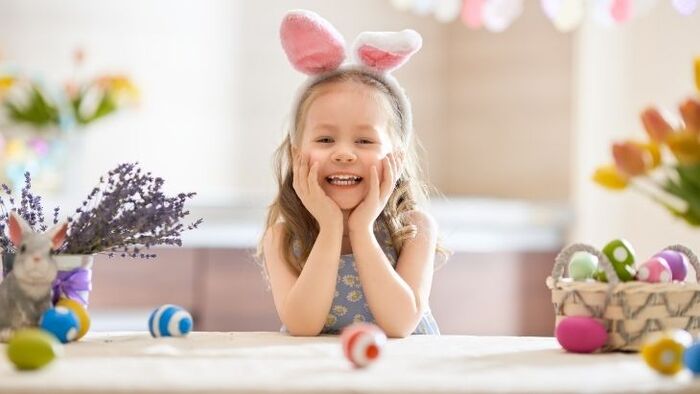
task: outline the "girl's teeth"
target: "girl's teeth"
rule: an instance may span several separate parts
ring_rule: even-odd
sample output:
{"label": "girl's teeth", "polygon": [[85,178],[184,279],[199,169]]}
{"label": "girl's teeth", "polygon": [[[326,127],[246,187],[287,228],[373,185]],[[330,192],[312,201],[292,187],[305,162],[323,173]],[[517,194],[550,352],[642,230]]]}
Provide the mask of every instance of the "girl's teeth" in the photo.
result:
{"label": "girl's teeth", "polygon": [[330,184],[342,186],[347,186],[354,185],[360,182],[361,178],[357,177],[349,176],[334,176],[332,177],[328,177],[327,180]]}
{"label": "girl's teeth", "polygon": [[331,180],[330,183],[336,185],[346,186],[353,185],[358,183],[358,181],[352,180]]}

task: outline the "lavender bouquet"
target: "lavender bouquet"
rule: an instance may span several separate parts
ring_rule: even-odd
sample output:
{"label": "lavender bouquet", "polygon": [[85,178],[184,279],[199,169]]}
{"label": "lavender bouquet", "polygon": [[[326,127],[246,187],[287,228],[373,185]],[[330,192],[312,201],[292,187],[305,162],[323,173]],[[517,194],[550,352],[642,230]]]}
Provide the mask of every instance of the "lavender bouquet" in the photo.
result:
{"label": "lavender bouquet", "polygon": [[[6,234],[6,226],[9,219],[9,215],[11,211],[15,211],[26,220],[33,230],[42,232],[47,230],[48,226],[46,225],[40,196],[36,196],[31,193],[31,178],[28,172],[25,175],[25,184],[21,191],[21,199],[20,204],[17,208],[11,189],[5,184],[0,185],[0,249],[5,252],[14,252],[14,247],[10,241]],[[58,224],[58,219],[59,209],[57,206],[53,212],[53,224]],[[5,198],[1,195],[5,193]]]}
{"label": "lavender bouquet", "polygon": [[[89,194],[72,216],[68,217],[69,227],[66,240],[56,253],[63,254],[85,254],[106,253],[111,257],[117,254],[123,257],[153,258],[155,254],[147,253],[148,249],[155,245],[183,245],[180,238],[182,231],[196,229],[202,223],[201,218],[186,226],[180,222],[190,213],[184,207],[185,202],[197,193],[181,193],[173,197],[166,196],[161,190],[164,183],[162,178],[152,176],[150,172],[143,172],[137,163],[124,163],[109,171],[107,175],[100,178],[99,183]],[[25,174],[25,186],[22,190],[22,201],[17,211],[34,228],[45,231],[47,227],[44,223],[41,205],[41,198],[30,193],[31,184],[29,174]],[[0,248],[12,251],[12,245],[7,238],[4,230],[8,217],[8,207],[15,210],[11,192],[7,186],[3,186],[3,191],[8,195],[9,207],[0,197]],[[54,223],[58,222],[59,208],[54,208]]]}

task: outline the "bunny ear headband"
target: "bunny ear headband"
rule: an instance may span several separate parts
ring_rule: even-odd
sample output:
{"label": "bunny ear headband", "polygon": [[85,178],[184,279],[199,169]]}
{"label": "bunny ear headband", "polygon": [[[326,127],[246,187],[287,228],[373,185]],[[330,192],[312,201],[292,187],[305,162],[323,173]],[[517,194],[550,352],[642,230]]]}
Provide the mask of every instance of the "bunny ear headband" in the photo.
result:
{"label": "bunny ear headband", "polygon": [[329,22],[313,12],[305,10],[295,10],[287,13],[282,22],[280,29],[280,38],[288,59],[295,69],[310,76],[309,80],[302,86],[295,102],[292,114],[296,116],[301,96],[308,88],[319,82],[344,70],[355,70],[366,74],[384,84],[396,98],[404,116],[401,120],[403,129],[409,136],[412,132],[412,119],[410,103],[403,89],[390,72],[399,68],[408,61],[411,56],[421,48],[422,38],[416,31],[408,29],[398,32],[364,32],[358,35],[352,47],[353,60],[344,65],[347,49],[343,37]]}

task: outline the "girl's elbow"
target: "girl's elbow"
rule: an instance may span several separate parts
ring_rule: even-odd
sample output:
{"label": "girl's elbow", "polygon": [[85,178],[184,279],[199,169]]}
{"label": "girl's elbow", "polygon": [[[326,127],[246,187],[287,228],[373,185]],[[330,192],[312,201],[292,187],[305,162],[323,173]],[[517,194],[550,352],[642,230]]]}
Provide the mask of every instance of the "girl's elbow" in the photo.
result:
{"label": "girl's elbow", "polygon": [[406,322],[403,324],[398,324],[390,326],[382,327],[387,337],[392,338],[405,338],[411,335],[414,331],[417,326],[418,322]]}
{"label": "girl's elbow", "polygon": [[304,321],[289,319],[282,319],[288,333],[292,336],[301,337],[306,337],[317,336],[322,332],[322,327],[320,328],[315,325],[311,325]]}
{"label": "girl's elbow", "polygon": [[409,329],[401,330],[394,329],[392,330],[385,330],[385,334],[386,334],[388,338],[400,339],[405,338],[411,335],[413,330],[407,330]]}
{"label": "girl's elbow", "polygon": [[320,334],[320,330],[315,330],[317,329],[303,327],[295,328],[287,327],[287,329],[288,333],[292,336],[299,337],[310,337],[317,336]]}

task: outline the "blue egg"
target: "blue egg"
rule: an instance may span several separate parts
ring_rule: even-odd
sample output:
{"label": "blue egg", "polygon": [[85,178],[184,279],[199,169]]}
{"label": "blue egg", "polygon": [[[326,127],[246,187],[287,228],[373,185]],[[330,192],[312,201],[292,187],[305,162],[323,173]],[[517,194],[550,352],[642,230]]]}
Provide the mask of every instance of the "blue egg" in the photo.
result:
{"label": "blue egg", "polygon": [[39,326],[43,329],[53,334],[60,342],[65,343],[72,341],[76,338],[80,329],[80,323],[75,313],[67,308],[59,306],[60,307],[51,308],[43,313],[39,321]]}
{"label": "blue egg", "polygon": [[153,311],[150,316],[148,324],[150,333],[154,337],[179,336],[185,336],[192,330],[193,320],[189,312],[176,305],[167,304],[161,306]]}
{"label": "blue egg", "polygon": [[686,367],[690,370],[696,375],[700,374],[700,343],[696,343],[685,349],[683,357],[683,361]]}

